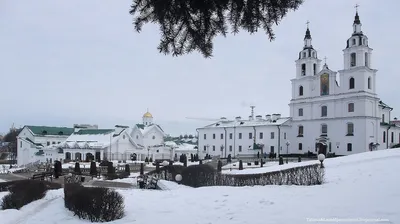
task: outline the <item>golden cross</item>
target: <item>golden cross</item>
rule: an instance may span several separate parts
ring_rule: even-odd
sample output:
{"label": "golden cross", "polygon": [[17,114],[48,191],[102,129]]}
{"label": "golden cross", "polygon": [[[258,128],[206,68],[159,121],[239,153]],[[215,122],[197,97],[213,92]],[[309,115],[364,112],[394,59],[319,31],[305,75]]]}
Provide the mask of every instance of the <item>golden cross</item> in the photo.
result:
{"label": "golden cross", "polygon": [[357,4],[355,5],[356,11],[357,13],[358,11],[358,9],[359,5]]}
{"label": "golden cross", "polygon": [[324,58],[325,64],[326,64],[327,59],[326,55]]}
{"label": "golden cross", "polygon": [[309,23],[310,23],[307,19],[306,25],[307,23],[307,28],[309,28]]}

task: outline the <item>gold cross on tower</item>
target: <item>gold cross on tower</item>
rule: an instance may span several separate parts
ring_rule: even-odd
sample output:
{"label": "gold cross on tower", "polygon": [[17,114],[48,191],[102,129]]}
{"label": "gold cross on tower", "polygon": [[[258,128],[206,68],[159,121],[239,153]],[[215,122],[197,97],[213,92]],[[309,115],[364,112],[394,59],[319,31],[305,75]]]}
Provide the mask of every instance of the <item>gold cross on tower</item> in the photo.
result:
{"label": "gold cross on tower", "polygon": [[324,63],[326,64],[327,59],[326,55],[324,58]]}
{"label": "gold cross on tower", "polygon": [[357,4],[355,5],[356,11],[357,13],[358,11],[358,9],[359,5]]}
{"label": "gold cross on tower", "polygon": [[306,25],[307,23],[307,28],[309,28],[309,23],[310,23],[307,19]]}

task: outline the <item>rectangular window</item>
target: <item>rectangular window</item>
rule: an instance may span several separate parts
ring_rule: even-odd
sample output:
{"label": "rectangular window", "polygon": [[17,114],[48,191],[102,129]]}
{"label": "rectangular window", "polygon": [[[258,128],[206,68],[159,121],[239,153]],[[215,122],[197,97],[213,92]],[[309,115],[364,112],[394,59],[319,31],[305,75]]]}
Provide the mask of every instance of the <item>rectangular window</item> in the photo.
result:
{"label": "rectangular window", "polygon": [[57,143],[53,141],[52,144],[56,144]]}
{"label": "rectangular window", "polygon": [[47,140],[47,146],[51,145],[50,144],[49,140],[48,142]]}
{"label": "rectangular window", "polygon": [[352,123],[348,123],[347,126],[347,136],[353,136],[354,134],[354,124]]}
{"label": "rectangular window", "polygon": [[395,142],[394,141],[394,132],[391,132],[391,143]]}
{"label": "rectangular window", "polygon": [[238,138],[241,139],[242,139],[242,133],[239,133],[239,134]]}
{"label": "rectangular window", "polygon": [[353,144],[349,143],[347,145],[347,151],[352,151],[352,145]]}
{"label": "rectangular window", "polygon": [[270,146],[270,152],[273,153],[274,153],[274,146]]}
{"label": "rectangular window", "polygon": [[316,64],[314,62],[313,67],[314,74],[315,76],[317,72],[316,69]]}
{"label": "rectangular window", "polygon": [[303,137],[303,136],[304,132],[303,134],[304,130],[303,126],[299,126],[298,129],[298,137]]}
{"label": "rectangular window", "polygon": [[204,134],[204,139],[206,139],[206,134]]}
{"label": "rectangular window", "polygon": [[221,132],[220,138],[223,139],[224,137],[224,136]]}
{"label": "rectangular window", "polygon": [[250,132],[249,135],[249,139],[253,139],[253,133]]}
{"label": "rectangular window", "polygon": [[213,139],[216,139],[216,134],[213,134]]}
{"label": "rectangular window", "polygon": [[242,146],[240,144],[238,147],[238,151],[241,152],[242,152]]}
{"label": "rectangular window", "polygon": [[233,138],[233,134],[231,132],[229,135],[229,139],[232,139]]}
{"label": "rectangular window", "polygon": [[298,116],[303,116],[303,108],[299,108],[298,111]]}
{"label": "rectangular window", "polygon": [[204,146],[203,150],[206,151],[207,150],[207,146]]}
{"label": "rectangular window", "polygon": [[214,152],[215,150],[215,145],[212,146],[213,150]]}
{"label": "rectangular window", "polygon": [[299,143],[298,148],[298,150],[302,150],[303,148],[303,147],[302,143]]}
{"label": "rectangular window", "polygon": [[284,134],[284,139],[286,139],[286,131]]}
{"label": "rectangular window", "polygon": [[350,66],[352,67],[356,66],[356,53],[351,53],[351,57]]}
{"label": "rectangular window", "polygon": [[274,139],[274,132],[271,132],[271,135],[270,133],[271,137],[270,135],[271,139]]}
{"label": "rectangular window", "polygon": [[354,103],[349,103],[348,106],[348,112],[354,112]]}
{"label": "rectangular window", "polygon": [[[20,147],[22,147],[22,141],[20,141]],[[400,137],[399,136],[399,138],[400,138]]]}
{"label": "rectangular window", "polygon": [[232,152],[233,150],[233,148],[231,144],[229,147],[229,151]]}
{"label": "rectangular window", "polygon": [[306,72],[306,64],[302,64],[301,69],[301,75],[304,76],[305,76]]}
{"label": "rectangular window", "polygon": [[260,132],[259,135],[259,139],[263,139],[263,132]]}

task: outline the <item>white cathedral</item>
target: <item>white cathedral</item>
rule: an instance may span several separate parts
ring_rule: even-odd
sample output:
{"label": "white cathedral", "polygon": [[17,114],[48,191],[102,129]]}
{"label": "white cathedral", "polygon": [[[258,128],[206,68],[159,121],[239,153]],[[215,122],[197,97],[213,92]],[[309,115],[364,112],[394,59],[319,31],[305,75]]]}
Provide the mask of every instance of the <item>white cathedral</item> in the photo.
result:
{"label": "white cathedral", "polygon": [[164,139],[165,133],[161,127],[153,122],[153,115],[148,111],[143,115],[141,124],[137,124],[132,127],[120,125],[115,125],[114,129],[99,129],[97,125],[76,125],[72,128],[64,127],[35,126],[25,125],[17,137],[17,165],[24,165],[39,162],[51,162],[56,160],[63,161],[86,161],[91,160],[100,161],[105,159],[110,160],[132,160],[144,161],[146,157],[154,159],[168,159],[172,158],[174,152],[174,148],[164,145]]}
{"label": "white cathedral", "polygon": [[344,155],[388,148],[400,143],[400,128],[397,123],[391,121],[390,113],[393,109],[380,100],[376,92],[376,76],[377,70],[372,67],[371,60],[373,50],[369,47],[368,38],[362,31],[362,25],[357,11],[353,25],[353,32],[347,41],[343,56],[344,62],[344,68],[337,72],[330,70],[326,62],[322,67],[317,51],[313,48],[311,34],[308,26],[304,39],[304,45],[296,62],[296,77],[291,80],[292,86],[292,98],[289,103],[290,111],[290,118],[281,118],[280,114],[266,115],[265,119],[260,115],[254,117],[253,112],[249,119],[244,120],[238,117],[234,120],[228,120],[224,118],[213,124],[197,129],[199,134],[199,149],[204,153],[225,157],[230,154],[233,156],[253,154],[259,152],[257,145],[262,144],[264,153],[276,152],[280,154],[301,154],[309,152],[335,153],[337,155]]}

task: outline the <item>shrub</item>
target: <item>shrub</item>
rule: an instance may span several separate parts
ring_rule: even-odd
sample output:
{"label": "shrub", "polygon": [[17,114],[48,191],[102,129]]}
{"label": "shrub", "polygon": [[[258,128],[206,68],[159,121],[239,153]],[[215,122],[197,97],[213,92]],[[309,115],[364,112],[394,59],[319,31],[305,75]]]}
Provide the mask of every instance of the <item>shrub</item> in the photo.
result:
{"label": "shrub", "polygon": [[122,196],[117,192],[113,190],[105,188],[86,188],[78,184],[66,184],[64,189],[64,193],[65,207],[71,211],[77,216],[82,219],[86,219],[92,222],[106,222],[116,220],[122,218],[124,215],[124,201]]}
{"label": "shrub", "polygon": [[150,162],[149,161],[148,157],[146,157],[145,160],[146,163]]}
{"label": "shrub", "polygon": [[81,174],[80,164],[77,162],[75,164],[74,172],[78,174]]}
{"label": "shrub", "polygon": [[108,166],[108,161],[106,160],[104,160],[100,162],[99,166]]}
{"label": "shrub", "polygon": [[158,162],[156,162],[156,169],[155,169],[158,174],[160,171],[160,167]]}
{"label": "shrub", "polygon": [[279,158],[279,165],[283,165],[284,164],[283,157],[281,155]]}
{"label": "shrub", "polygon": [[212,186],[216,184],[214,178],[216,174],[216,172],[214,168],[209,165],[205,164],[201,164],[203,165],[194,165],[184,168],[181,174],[182,176],[182,184],[193,187]]}
{"label": "shrub", "polygon": [[140,165],[140,175],[143,175],[144,173],[144,165],[142,162]]}
{"label": "shrub", "polygon": [[115,173],[115,169],[112,162],[108,162],[107,169],[107,174],[111,174]]}
{"label": "shrub", "polygon": [[191,162],[194,162],[194,156],[191,152],[190,157],[191,155]]}
{"label": "shrub", "polygon": [[153,161],[152,157],[150,157],[149,162],[152,163]]}
{"label": "shrub", "polygon": [[203,164],[202,160],[199,160],[199,165]]}
{"label": "shrub", "polygon": [[130,168],[129,164],[125,164],[125,172],[129,174],[130,174]]}
{"label": "shrub", "polygon": [[241,159],[239,162],[239,170],[243,170],[243,163]]}
{"label": "shrub", "polygon": [[94,176],[98,175],[97,174],[96,162],[92,161],[90,165],[90,175]]}
{"label": "shrub", "polygon": [[123,172],[119,173],[108,173],[103,175],[106,180],[112,180],[119,179],[128,178],[130,175],[131,174],[126,172]]}
{"label": "shrub", "polygon": [[257,165],[255,166],[259,165],[259,161],[255,160],[257,161],[254,161],[254,165]]}
{"label": "shrub", "polygon": [[62,172],[62,167],[61,162],[56,160],[54,163],[54,168],[53,172],[54,170],[54,175],[55,179],[58,179],[59,175],[60,177]]}
{"label": "shrub", "polygon": [[1,209],[19,209],[33,201],[40,199],[44,197],[47,190],[52,189],[57,189],[61,188],[61,185],[56,183],[52,183],[44,181],[32,180],[23,180],[19,181],[7,182],[8,184],[7,189],[11,192],[3,198],[1,205]]}
{"label": "shrub", "polygon": [[187,167],[187,161],[186,157],[184,157],[185,159],[183,163],[184,167]]}
{"label": "shrub", "polygon": [[223,171],[222,170],[222,162],[223,161],[219,160],[217,166],[218,173],[219,172]]}
{"label": "shrub", "polygon": [[312,164],[314,165],[301,166],[279,171],[257,174],[230,175],[226,174],[220,176],[217,181],[217,185],[230,186],[242,186],[265,185],[319,185],[323,183],[324,179],[324,169],[320,169],[320,164]]}

